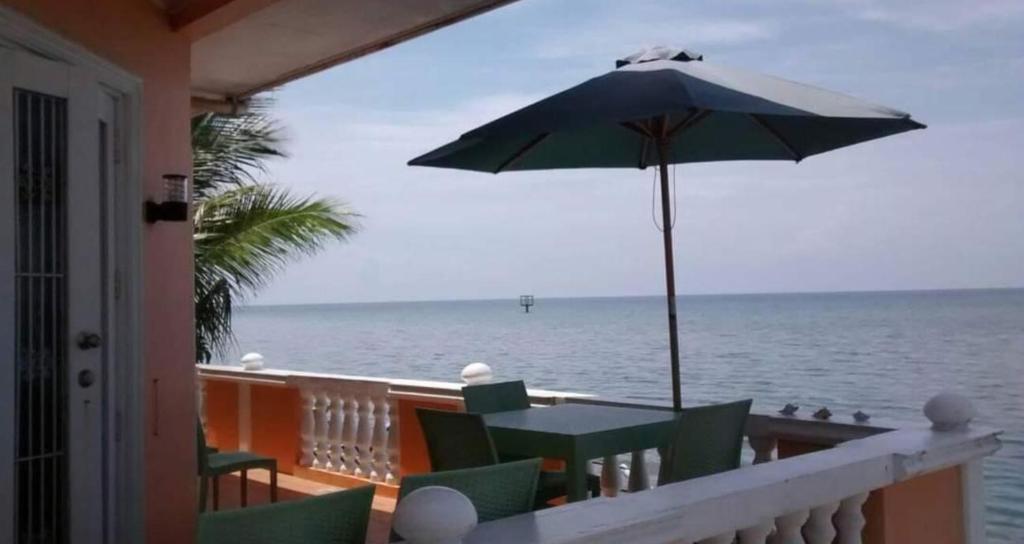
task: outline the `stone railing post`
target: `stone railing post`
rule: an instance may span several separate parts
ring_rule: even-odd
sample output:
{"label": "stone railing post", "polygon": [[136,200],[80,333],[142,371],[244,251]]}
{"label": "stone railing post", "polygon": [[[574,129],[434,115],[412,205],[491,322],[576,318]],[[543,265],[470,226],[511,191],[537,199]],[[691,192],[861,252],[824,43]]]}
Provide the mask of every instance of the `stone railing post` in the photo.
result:
{"label": "stone railing post", "polygon": [[300,448],[302,455],[299,462],[300,466],[309,467],[313,466],[314,461],[315,443],[315,422],[314,409],[316,400],[314,391],[306,388],[300,389],[301,404],[300,443]]}
{"label": "stone railing post", "polygon": [[635,451],[631,453],[630,470],[627,487],[628,491],[633,492],[642,491],[650,489],[650,479],[647,471],[646,452],[642,450],[640,451]]}
{"label": "stone railing post", "polygon": [[327,437],[327,441],[329,445],[329,464],[327,468],[334,472],[342,472],[344,464],[343,432],[344,414],[344,394],[336,388],[330,388],[326,394],[330,404]]}
{"label": "stone railing post", "polygon": [[342,445],[343,457],[343,462],[342,467],[345,474],[355,474],[357,466],[357,460],[356,441],[358,422],[358,402],[354,393],[351,389],[345,389],[339,392],[339,399],[343,399]]}
{"label": "stone railing post", "polygon": [[377,388],[372,397],[373,413],[372,450],[372,466],[370,477],[373,481],[382,481],[386,480],[388,455],[387,447],[388,441],[388,420],[387,386],[382,389]]}
{"label": "stone railing post", "polygon": [[386,483],[391,484],[397,483],[400,477],[400,433],[399,408],[397,400],[389,395],[387,399],[388,407],[388,412],[387,423],[388,427],[387,450],[387,470],[385,480]]}
{"label": "stone railing post", "polygon": [[207,383],[206,379],[197,375],[197,413],[200,423],[205,430],[207,426],[206,405],[206,401],[207,397],[206,393]]}
{"label": "stone railing post", "polygon": [[699,541],[698,544],[731,544],[735,541],[736,533],[734,532],[729,532],[723,534],[712,537],[706,538]]}
{"label": "stone railing post", "polygon": [[611,497],[617,496],[621,487],[621,472],[618,465],[618,455],[608,456],[603,458],[601,475],[600,480],[601,484],[602,496]]}
{"label": "stone railing post", "polygon": [[775,437],[769,436],[748,436],[748,441],[755,454],[754,460],[754,464],[758,464],[772,461],[774,453],[777,447],[777,441]]}
{"label": "stone railing post", "polygon": [[372,454],[371,450],[373,427],[374,423],[372,415],[372,401],[368,390],[364,389],[358,393],[358,418],[355,443],[356,463],[355,476],[362,478],[369,479],[372,472]]}
{"label": "stone railing post", "polygon": [[326,469],[329,464],[329,445],[328,440],[329,400],[326,392],[318,390],[314,394],[314,406],[313,410],[314,420],[314,435],[315,439],[314,460],[313,468],[317,468]]}
{"label": "stone railing post", "polygon": [[798,511],[783,515],[776,518],[776,533],[772,540],[772,544],[805,544],[802,534],[802,529],[809,516],[809,510],[798,510]]}
{"label": "stone railing post", "polygon": [[737,538],[739,544],[765,544],[769,536],[775,528],[775,524],[773,519],[769,519],[759,524],[738,531]]}
{"label": "stone railing post", "polygon": [[836,536],[836,530],[833,524],[833,516],[840,506],[839,502],[833,502],[813,508],[811,509],[809,518],[807,523],[803,529],[803,534],[804,538],[808,544],[832,544]]}
{"label": "stone railing post", "polygon": [[865,492],[847,498],[841,501],[838,511],[834,517],[834,521],[838,534],[838,540],[839,544],[862,544],[862,531],[866,523],[862,508],[870,493]]}

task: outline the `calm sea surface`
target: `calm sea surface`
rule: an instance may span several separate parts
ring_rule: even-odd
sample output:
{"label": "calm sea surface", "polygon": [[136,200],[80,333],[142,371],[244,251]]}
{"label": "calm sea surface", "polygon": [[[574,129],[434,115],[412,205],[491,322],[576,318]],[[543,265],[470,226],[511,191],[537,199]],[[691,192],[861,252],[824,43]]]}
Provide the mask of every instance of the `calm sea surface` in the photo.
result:
{"label": "calm sea surface", "polygon": [[[1005,429],[1003,449],[985,463],[991,541],[1024,543],[1024,289],[920,292],[708,296],[681,297],[679,302],[684,403],[697,404],[753,397],[756,410],[773,411],[791,401],[810,411],[825,404],[842,419],[860,408],[878,418],[923,421],[920,410],[926,400],[941,389],[953,388],[973,399],[980,413],[979,423]],[[237,310],[234,319],[239,351],[263,353],[269,367],[376,376],[458,381],[460,369],[470,361],[490,363],[497,378],[524,379],[533,387],[600,394],[609,397],[668,403],[670,396],[664,299],[656,297],[625,298],[539,299],[531,314],[522,313],[516,300],[247,307]]]}

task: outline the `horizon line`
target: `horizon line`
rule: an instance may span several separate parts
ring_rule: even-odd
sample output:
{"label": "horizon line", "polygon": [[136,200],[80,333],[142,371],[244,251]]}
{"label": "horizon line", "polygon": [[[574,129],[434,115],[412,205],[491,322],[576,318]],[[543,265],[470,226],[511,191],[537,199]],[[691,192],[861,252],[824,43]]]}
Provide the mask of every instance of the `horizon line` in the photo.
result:
{"label": "horizon line", "polygon": [[[873,294],[920,293],[962,291],[991,291],[1024,290],[1024,286],[1000,286],[998,287],[955,287],[933,288],[891,289],[861,289],[839,290],[739,292],[699,293],[677,294],[677,298],[698,297],[712,297],[782,295]],[[391,304],[416,303],[481,302],[517,300],[519,295],[505,297],[429,299],[395,300],[342,301],[324,302],[298,302],[255,304],[239,304],[237,308],[260,308],[294,306]],[[542,300],[599,299],[626,298],[643,298],[666,297],[663,293],[648,294],[587,295],[567,296],[536,296]]]}

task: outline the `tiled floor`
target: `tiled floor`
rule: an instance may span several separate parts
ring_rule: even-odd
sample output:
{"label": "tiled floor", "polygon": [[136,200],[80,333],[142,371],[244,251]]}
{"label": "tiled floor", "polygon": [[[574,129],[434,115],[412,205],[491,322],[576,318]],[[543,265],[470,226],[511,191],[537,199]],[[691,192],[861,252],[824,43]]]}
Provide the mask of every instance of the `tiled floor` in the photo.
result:
{"label": "tiled floor", "polygon": [[[278,501],[293,500],[334,491],[341,490],[341,488],[307,480],[280,473],[278,481]],[[367,540],[367,544],[384,544],[388,542],[391,517],[395,507],[395,500],[377,495],[374,498]],[[269,475],[265,470],[249,471],[248,484],[248,505],[269,504]],[[236,508],[240,507],[240,497],[239,478],[235,476],[221,477],[220,485],[219,510]]]}

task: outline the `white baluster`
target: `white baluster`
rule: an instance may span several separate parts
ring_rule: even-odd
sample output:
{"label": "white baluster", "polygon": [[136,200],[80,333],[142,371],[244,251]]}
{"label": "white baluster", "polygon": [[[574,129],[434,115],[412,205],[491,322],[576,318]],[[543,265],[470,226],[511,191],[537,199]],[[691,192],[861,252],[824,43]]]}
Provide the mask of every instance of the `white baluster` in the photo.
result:
{"label": "white baluster", "polygon": [[387,400],[388,406],[388,429],[387,452],[388,456],[387,471],[385,482],[389,484],[395,484],[400,476],[400,443],[399,445],[400,434],[398,400],[389,396]]}
{"label": "white baluster", "polygon": [[816,507],[811,509],[809,519],[803,530],[803,535],[808,544],[831,544],[835,538],[836,532],[832,518],[839,507],[839,503],[835,502]]}
{"label": "white baluster", "polygon": [[342,434],[343,430],[344,412],[343,413],[344,395],[335,389],[328,392],[328,397],[330,404],[327,438],[329,446],[329,464],[328,469],[334,472],[340,472],[343,468],[344,459]]}
{"label": "white baluster", "polygon": [[358,418],[356,438],[356,443],[357,463],[355,475],[361,478],[369,478],[371,474],[372,455],[370,450],[373,430],[372,403],[368,393],[363,392],[359,395]]}
{"label": "white baluster", "polygon": [[299,392],[302,399],[301,425],[300,428],[300,448],[302,455],[299,464],[306,467],[312,466],[314,461],[315,439],[315,432],[314,434],[315,422],[314,417],[315,395],[313,390],[303,389]]}
{"label": "white baluster", "polygon": [[313,411],[314,417],[314,435],[315,439],[314,462],[314,467],[323,469],[327,467],[329,461],[327,436],[328,430],[329,406],[329,400],[325,392],[319,391],[314,394],[315,398],[315,402]]}
{"label": "white baluster", "polygon": [[207,384],[204,378],[199,377],[197,380],[197,413],[201,424],[204,429],[207,427],[206,404],[207,397],[206,390]]}
{"label": "white baluster", "polygon": [[628,491],[633,492],[648,490],[651,487],[647,470],[645,450],[631,452],[630,471],[628,482]]}
{"label": "white baluster", "polygon": [[347,474],[355,474],[357,467],[357,454],[356,447],[358,423],[358,401],[353,391],[346,390],[339,394],[344,398],[344,409],[342,438],[343,452],[343,471]]}
{"label": "white baluster", "polygon": [[869,496],[869,493],[863,493],[846,498],[841,501],[839,509],[834,519],[839,537],[839,544],[862,544],[862,531],[866,523],[862,510],[863,505]]}
{"label": "white baluster", "polygon": [[774,437],[768,436],[751,436],[747,439],[755,453],[754,464],[758,464],[772,461],[774,452],[777,446],[777,441]]}
{"label": "white baluster", "polygon": [[769,536],[775,527],[774,520],[770,519],[757,525],[743,529],[738,532],[738,540],[739,544],[765,544]]}
{"label": "white baluster", "polygon": [[729,532],[723,534],[712,537],[706,538],[699,541],[699,544],[732,544],[735,540],[736,532]]}
{"label": "white baluster", "polygon": [[620,473],[618,465],[618,456],[613,455],[604,457],[603,461],[600,481],[601,483],[602,496],[611,497],[617,496],[621,486],[621,482]]}
{"label": "white baluster", "polygon": [[373,417],[374,421],[372,437],[372,464],[371,479],[374,481],[384,481],[387,471],[387,443],[388,439],[387,426],[387,416],[388,406],[385,396],[375,395],[373,399]]}
{"label": "white baluster", "polygon": [[772,539],[772,544],[805,544],[801,530],[809,515],[809,510],[802,510],[791,513],[776,518],[776,527],[777,531],[775,535]]}

